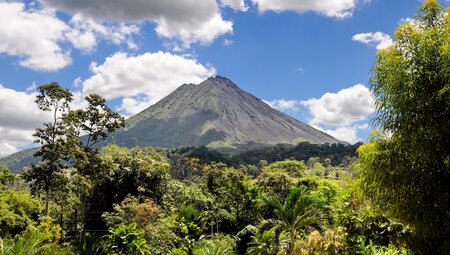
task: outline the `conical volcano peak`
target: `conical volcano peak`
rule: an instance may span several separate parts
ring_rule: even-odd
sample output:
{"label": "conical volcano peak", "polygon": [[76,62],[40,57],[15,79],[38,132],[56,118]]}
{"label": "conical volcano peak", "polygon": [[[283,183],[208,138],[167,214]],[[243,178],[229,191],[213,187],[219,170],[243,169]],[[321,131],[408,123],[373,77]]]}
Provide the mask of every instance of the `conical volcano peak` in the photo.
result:
{"label": "conical volcano peak", "polygon": [[216,75],[212,76],[203,82],[211,81],[212,82],[219,83],[223,83],[225,82],[230,83],[234,83],[231,80],[225,77],[219,75]]}
{"label": "conical volcano peak", "polygon": [[146,146],[150,145],[171,148],[183,146],[206,146],[218,148],[227,147],[234,147],[249,144],[272,145],[280,143],[295,144],[302,141],[306,141],[317,144],[328,143],[339,143],[340,141],[293,118],[272,108],[256,97],[241,89],[229,79],[218,75],[209,78],[197,85],[185,84],[163,99],[140,113],[130,118],[126,122],[127,129],[117,133],[115,139],[119,144],[129,146]]}
{"label": "conical volcano peak", "polygon": [[199,84],[200,85],[210,85],[225,86],[229,86],[236,87],[237,89],[237,85],[235,84],[229,79],[225,77],[217,75],[211,77]]}

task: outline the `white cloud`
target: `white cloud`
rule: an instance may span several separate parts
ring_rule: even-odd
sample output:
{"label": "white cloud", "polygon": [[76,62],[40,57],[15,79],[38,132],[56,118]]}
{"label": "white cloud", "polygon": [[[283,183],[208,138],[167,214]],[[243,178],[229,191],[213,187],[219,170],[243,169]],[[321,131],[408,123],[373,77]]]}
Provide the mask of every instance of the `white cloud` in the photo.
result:
{"label": "white cloud", "polygon": [[364,125],[356,125],[345,127],[338,127],[335,129],[324,129],[319,126],[314,126],[315,128],[320,130],[338,139],[338,140],[345,141],[352,144],[362,140],[358,135],[358,131],[361,130],[368,129],[370,125],[366,124],[362,124]]}
{"label": "white cloud", "polygon": [[348,126],[355,122],[365,120],[375,109],[373,103],[374,99],[372,94],[368,88],[361,84],[358,84],[352,87],[344,89],[336,93],[325,93],[321,98],[317,99],[315,98],[300,102],[308,108],[312,116],[310,123],[314,125],[343,126]]}
{"label": "white cloud", "polygon": [[224,39],[222,44],[225,46],[229,46],[233,44],[235,42],[233,40],[229,39]]}
{"label": "white cloud", "polygon": [[81,14],[76,14],[70,19],[69,24],[73,28],[66,33],[67,38],[76,48],[84,50],[88,52],[93,50],[96,46],[99,38],[109,41],[116,45],[127,44],[128,48],[133,49],[138,48],[133,40],[133,35],[139,33],[140,28],[136,25],[132,24],[128,25],[122,23],[115,25],[106,26],[99,23],[90,18],[84,18]]}
{"label": "white cloud", "polygon": [[264,101],[266,100],[262,100],[273,108],[277,109],[281,111],[291,110],[292,111],[297,111],[300,104],[300,102],[295,100],[291,100],[279,99],[280,100]]}
{"label": "white cloud", "polygon": [[288,11],[295,11],[301,13],[310,11],[314,12],[319,13],[326,16],[338,18],[345,18],[351,16],[357,4],[358,0],[251,0],[258,8],[259,12],[273,11],[277,12]]}
{"label": "white cloud", "polygon": [[399,25],[412,22],[414,20],[411,18],[402,18],[397,22]]}
{"label": "white cloud", "polygon": [[36,91],[37,87],[37,86],[36,82],[33,82],[31,86],[30,84],[30,86],[26,88],[26,92],[32,92]]}
{"label": "white cloud", "polygon": [[198,42],[206,45],[211,43],[215,39],[219,36],[225,34],[233,32],[233,23],[230,21],[224,21],[221,16],[217,12],[212,18],[205,22],[200,24],[192,24],[180,23],[169,20],[163,18],[158,21],[158,25],[156,29],[157,33],[162,36],[171,39],[180,39],[183,43],[183,47],[188,48],[190,44]]}
{"label": "white cloud", "polygon": [[357,84],[349,88],[343,89],[336,93],[326,93],[319,99],[314,98],[300,102],[301,104],[307,107],[312,117],[309,122],[310,125],[331,135],[340,140],[354,143],[361,140],[357,133],[361,130],[369,128],[367,122],[369,115],[375,111],[374,102],[374,97],[368,88],[361,84]]}
{"label": "white cloud", "polygon": [[244,12],[248,10],[248,6],[246,5],[244,0],[220,0],[221,4],[224,6],[226,6],[238,11],[242,11]]}
{"label": "white cloud", "polygon": [[232,32],[233,23],[222,18],[219,7],[216,0],[185,0],[181,1],[177,0],[155,0],[151,1],[135,0],[121,1],[123,0],[94,0],[90,1],[68,0],[43,0],[43,2],[58,9],[75,15],[80,14],[88,18],[94,19],[98,21],[114,21],[131,22],[152,21],[157,23],[156,31],[160,36],[171,39],[181,40],[186,48],[192,43],[210,44],[215,38],[221,35]]}
{"label": "white cloud", "polygon": [[130,116],[134,115],[142,111],[147,108],[151,105],[150,100],[148,97],[140,97],[136,98],[123,98],[122,103],[118,109],[120,111],[124,113],[127,117]]}
{"label": "white cloud", "polygon": [[91,63],[90,69],[93,74],[93,76],[83,81],[83,94],[96,93],[108,99],[124,98],[121,107],[121,109],[125,115],[136,113],[143,108],[145,103],[147,107],[165,97],[178,87],[184,83],[198,83],[215,74],[215,69],[198,63],[196,59],[188,58],[164,52],[148,53],[136,56],[132,56],[119,52],[107,58],[103,64]]}
{"label": "white cloud", "polygon": [[357,41],[368,45],[376,47],[379,51],[379,49],[384,49],[390,47],[393,43],[393,41],[390,35],[385,34],[381,32],[376,32],[374,33],[363,33],[355,34],[352,38],[353,41]]}
{"label": "white cloud", "polygon": [[4,54],[19,57],[19,65],[28,68],[38,71],[56,71],[65,67],[73,62],[70,56],[70,49],[61,47],[65,43],[70,42],[74,47],[87,52],[92,51],[96,46],[100,39],[119,45],[125,43],[133,50],[137,47],[133,40],[133,36],[139,32],[139,27],[136,25],[115,24],[103,25],[91,19],[84,18],[80,15],[74,15],[67,24],[56,16],[55,10],[45,7],[37,10],[34,6],[27,9],[24,3],[14,2],[0,2],[0,24],[4,24],[0,28],[0,54]]}
{"label": "white cloud", "polygon": [[17,148],[8,143],[1,143],[0,141],[0,158],[17,152],[18,150]]}
{"label": "white cloud", "polygon": [[35,99],[36,93],[28,93],[17,91],[13,89],[6,88],[0,84],[0,156],[4,156],[16,152],[19,147],[31,144],[33,141],[32,133],[33,135],[35,128],[42,126],[42,123],[49,120],[50,118],[49,114],[38,109],[34,101]]}
{"label": "white cloud", "polygon": [[64,67],[71,63],[71,59],[69,55],[69,51],[62,49],[58,43],[64,41],[64,34],[69,28],[63,21],[59,20],[51,10],[34,10],[26,11],[24,3],[12,2],[0,2],[0,40],[0,53],[4,53],[11,56],[17,56],[20,58],[19,65],[36,70],[43,71],[55,71]]}
{"label": "white cloud", "polygon": [[339,140],[354,143],[362,140],[358,135],[359,131],[370,127],[366,122],[370,114],[374,112],[373,97],[368,88],[360,84],[358,84],[352,87],[344,89],[336,93],[326,93],[319,99],[313,98],[305,101],[289,100],[284,99],[269,101],[263,101],[272,107],[281,111],[299,111],[301,106],[306,107],[312,117],[309,121],[309,125],[317,129],[327,133]]}

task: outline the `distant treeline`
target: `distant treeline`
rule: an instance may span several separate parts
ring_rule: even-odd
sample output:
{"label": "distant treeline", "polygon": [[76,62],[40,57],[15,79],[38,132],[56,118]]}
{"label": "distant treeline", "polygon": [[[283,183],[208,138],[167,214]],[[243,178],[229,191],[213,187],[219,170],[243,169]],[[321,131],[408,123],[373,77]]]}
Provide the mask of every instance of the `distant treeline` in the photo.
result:
{"label": "distant treeline", "polygon": [[175,158],[180,156],[199,159],[201,163],[221,162],[234,167],[241,165],[257,165],[262,159],[270,163],[287,159],[304,160],[306,163],[309,158],[318,157],[320,162],[326,165],[338,166],[341,165],[346,165],[354,159],[357,155],[356,150],[362,145],[361,141],[353,145],[341,144],[313,144],[306,142],[302,142],[295,146],[287,144],[280,144],[246,151],[236,154],[224,153],[204,146],[198,147],[188,147],[170,150],[169,154],[169,158]]}
{"label": "distant treeline", "polygon": [[[306,163],[308,159],[315,157],[319,158],[319,161],[324,165],[341,166],[345,166],[357,157],[356,150],[362,145],[361,141],[353,145],[343,144],[313,144],[306,142],[302,142],[295,146],[287,144],[280,144],[273,146],[268,146],[256,149],[247,150],[237,153],[223,152],[203,146],[197,147],[186,147],[175,149],[158,149],[158,151],[165,152],[171,159],[180,157],[197,158],[203,164],[214,162],[221,162],[234,167],[238,167],[241,165],[256,165],[262,160],[268,161],[266,163],[271,163],[288,159],[302,160]],[[6,158],[0,159],[0,165],[6,165],[15,173],[20,173],[24,167],[29,167],[40,160],[32,155],[37,149],[30,149],[12,155]]]}

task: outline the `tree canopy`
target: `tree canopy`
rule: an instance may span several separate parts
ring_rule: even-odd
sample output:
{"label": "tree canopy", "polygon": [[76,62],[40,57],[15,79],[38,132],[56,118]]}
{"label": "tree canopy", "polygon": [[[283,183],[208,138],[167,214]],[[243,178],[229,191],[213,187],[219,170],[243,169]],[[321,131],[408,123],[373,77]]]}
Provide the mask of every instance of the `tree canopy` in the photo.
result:
{"label": "tree canopy", "polygon": [[450,104],[450,9],[445,11],[436,0],[427,0],[418,10],[417,16],[410,22],[399,26],[395,34],[395,42],[391,47],[379,51],[377,59],[372,71],[371,86],[376,98],[377,115],[375,122],[383,130],[373,137],[371,142],[359,148],[362,184],[367,194],[392,216],[404,223],[412,226],[416,240],[413,245],[418,252],[425,254],[442,254],[450,249]]}

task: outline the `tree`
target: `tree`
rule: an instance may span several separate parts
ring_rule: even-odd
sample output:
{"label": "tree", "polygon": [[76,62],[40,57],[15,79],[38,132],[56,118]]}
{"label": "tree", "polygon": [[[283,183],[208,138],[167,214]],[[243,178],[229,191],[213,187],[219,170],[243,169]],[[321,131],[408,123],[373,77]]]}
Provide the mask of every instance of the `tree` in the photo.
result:
{"label": "tree", "polygon": [[253,185],[248,176],[232,167],[226,167],[226,164],[207,164],[203,169],[204,173],[202,186],[204,186],[204,190],[209,192],[213,198],[212,207],[212,211],[208,216],[208,220],[211,226],[215,223],[217,232],[219,231],[219,227],[223,227],[225,233],[236,233],[247,225],[251,224],[255,221],[257,213],[256,198],[258,194],[257,188]]}
{"label": "tree", "polygon": [[2,189],[6,189],[4,188],[9,187],[14,183],[15,177],[15,176],[10,170],[7,166],[1,165],[0,166],[0,185]]}
{"label": "tree", "polygon": [[33,136],[36,137],[35,143],[38,143],[42,145],[34,155],[41,158],[40,164],[36,165],[32,165],[31,169],[27,169],[24,174],[24,179],[31,183],[31,186],[34,191],[44,191],[45,195],[45,213],[48,214],[48,205],[51,191],[63,186],[68,181],[62,170],[68,167],[64,161],[68,159],[68,139],[71,135],[63,118],[69,110],[69,104],[72,100],[73,94],[68,90],[63,88],[55,82],[39,86],[40,93],[36,98],[35,102],[40,110],[50,112],[52,116],[51,122],[44,123],[44,128],[37,128]]}
{"label": "tree", "polygon": [[[75,166],[78,172],[84,176],[95,176],[96,172],[95,171],[98,166],[99,162],[97,145],[105,139],[118,128],[124,127],[124,118],[117,113],[113,112],[106,104],[106,100],[97,94],[92,94],[84,98],[89,105],[84,109],[69,111],[64,120],[73,132],[76,146],[72,152],[75,159]],[[81,139],[79,137],[83,135]]]}
{"label": "tree", "polygon": [[266,193],[284,198],[288,195],[292,187],[294,187],[297,181],[297,179],[303,176],[305,171],[307,168],[303,161],[289,160],[283,161],[278,161],[263,167],[262,172],[256,179],[257,186],[263,187],[263,191]]}
{"label": "tree", "polygon": [[293,248],[298,234],[304,232],[306,227],[319,226],[321,219],[321,211],[315,205],[314,199],[309,195],[306,186],[301,186],[298,188],[293,188],[285,200],[281,201],[278,197],[273,196],[265,197],[264,200],[266,204],[273,208],[276,217],[282,226],[282,229],[288,233],[290,238],[288,247],[287,248],[287,254],[289,255],[293,254]]}
{"label": "tree", "polygon": [[414,245],[416,251],[423,254],[442,254],[450,249],[450,95],[450,9],[444,11],[437,0],[427,0],[418,10],[417,16],[410,22],[399,27],[395,33],[395,42],[393,46],[378,52],[376,63],[372,70],[371,87],[376,98],[377,116],[374,121],[383,131],[373,137],[370,143],[359,148],[362,184],[367,195],[391,216],[403,223],[412,226],[415,238]]}
{"label": "tree", "polygon": [[113,205],[121,202],[129,195],[134,196],[141,200],[146,198],[150,198],[157,203],[160,203],[165,192],[168,179],[170,166],[166,157],[156,152],[150,147],[143,148],[137,147],[130,149],[113,145],[109,145],[101,149],[99,157],[100,162],[98,172],[93,183],[91,195],[87,198],[85,220],[90,229],[102,230],[106,227],[101,219],[102,212],[113,211]]}
{"label": "tree", "polygon": [[246,252],[247,255],[276,255],[279,251],[279,234],[276,228],[272,228],[267,230],[259,231],[253,236],[253,240],[249,244],[249,246]]}

